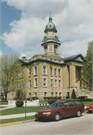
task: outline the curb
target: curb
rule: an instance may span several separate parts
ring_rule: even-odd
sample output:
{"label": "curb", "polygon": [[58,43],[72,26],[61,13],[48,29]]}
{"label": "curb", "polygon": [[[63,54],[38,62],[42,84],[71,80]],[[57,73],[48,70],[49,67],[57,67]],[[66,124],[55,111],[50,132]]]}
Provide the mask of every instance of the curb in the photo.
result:
{"label": "curb", "polygon": [[0,124],[0,127],[12,125],[19,124],[21,124],[20,120],[19,122],[15,122],[3,124]]}
{"label": "curb", "polygon": [[34,119],[30,120],[28,120],[15,122],[3,124],[0,124],[0,127],[12,125],[25,123],[32,122],[36,120]]}

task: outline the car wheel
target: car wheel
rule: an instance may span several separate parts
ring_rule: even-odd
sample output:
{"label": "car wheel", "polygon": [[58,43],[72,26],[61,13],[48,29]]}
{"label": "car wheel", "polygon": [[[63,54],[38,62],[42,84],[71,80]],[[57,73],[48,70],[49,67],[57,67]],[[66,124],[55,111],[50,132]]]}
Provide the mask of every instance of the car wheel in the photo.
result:
{"label": "car wheel", "polygon": [[54,119],[55,121],[59,121],[61,117],[59,113],[55,113],[54,115]]}
{"label": "car wheel", "polygon": [[80,117],[81,115],[81,111],[77,111],[77,117]]}

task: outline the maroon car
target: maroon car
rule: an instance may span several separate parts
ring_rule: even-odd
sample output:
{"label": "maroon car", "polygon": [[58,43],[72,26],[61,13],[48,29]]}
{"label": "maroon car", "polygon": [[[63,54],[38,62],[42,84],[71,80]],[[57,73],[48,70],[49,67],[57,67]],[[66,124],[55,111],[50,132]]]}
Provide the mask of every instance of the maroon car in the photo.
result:
{"label": "maroon car", "polygon": [[62,117],[72,116],[76,116],[75,115],[79,117],[80,115],[81,117],[81,115],[84,111],[84,104],[80,101],[72,100],[68,100],[70,101],[59,101],[51,104],[48,108],[37,111],[35,115],[36,118],[43,119],[41,118],[53,119],[57,121],[61,119],[62,119]]}

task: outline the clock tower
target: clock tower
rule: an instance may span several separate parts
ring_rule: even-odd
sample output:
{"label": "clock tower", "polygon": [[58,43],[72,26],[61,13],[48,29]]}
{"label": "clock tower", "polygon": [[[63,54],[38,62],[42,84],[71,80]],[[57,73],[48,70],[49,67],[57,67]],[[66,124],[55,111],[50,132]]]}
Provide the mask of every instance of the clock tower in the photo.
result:
{"label": "clock tower", "polygon": [[46,26],[44,32],[45,32],[45,36],[44,37],[41,45],[42,47],[42,51],[43,55],[53,56],[54,55],[60,55],[60,46],[61,44],[57,36],[56,35],[57,31],[56,27],[52,21],[52,19],[50,16],[49,21]]}

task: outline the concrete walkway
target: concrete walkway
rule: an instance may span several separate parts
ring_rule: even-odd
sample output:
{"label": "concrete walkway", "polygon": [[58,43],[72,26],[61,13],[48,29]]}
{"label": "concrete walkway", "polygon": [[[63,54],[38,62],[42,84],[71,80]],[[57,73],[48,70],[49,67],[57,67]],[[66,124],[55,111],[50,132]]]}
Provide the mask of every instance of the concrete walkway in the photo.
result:
{"label": "concrete walkway", "polygon": [[[0,119],[9,119],[14,118],[25,117],[25,113],[21,113],[23,114],[19,114],[7,115],[0,116]],[[35,112],[30,112],[32,113],[26,113],[26,116],[31,116],[35,115]]]}
{"label": "concrete walkway", "polygon": [[[25,113],[21,113],[23,114],[18,114],[6,115],[1,116],[0,114],[0,119],[9,119],[14,118],[25,117]],[[1,106],[6,108],[0,108],[0,112],[1,110],[5,110],[8,111],[5,109],[8,109],[16,107],[17,106],[12,105],[8,106],[10,105],[0,105]],[[35,112],[29,112],[31,113],[26,113],[26,116],[31,116],[35,115]]]}

